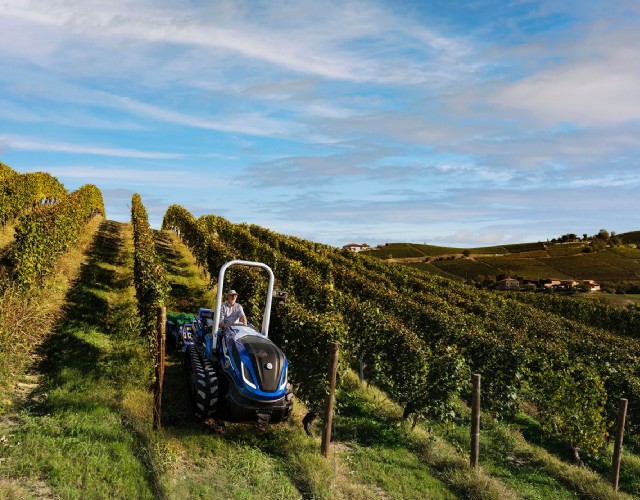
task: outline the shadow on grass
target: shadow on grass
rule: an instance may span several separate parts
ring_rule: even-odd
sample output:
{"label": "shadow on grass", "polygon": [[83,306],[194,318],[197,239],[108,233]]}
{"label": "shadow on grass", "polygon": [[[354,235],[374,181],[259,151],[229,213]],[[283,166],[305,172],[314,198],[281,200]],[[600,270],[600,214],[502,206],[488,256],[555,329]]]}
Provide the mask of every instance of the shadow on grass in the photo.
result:
{"label": "shadow on grass", "polygon": [[103,221],[98,228],[95,238],[87,254],[88,261],[83,265],[78,277],[67,294],[65,302],[65,313],[52,336],[38,348],[38,354],[41,359],[38,371],[48,374],[47,386],[54,386],[60,383],[64,372],[72,369],[84,378],[97,379],[104,375],[104,365],[99,362],[104,355],[104,350],[82,338],[82,332],[89,330],[104,331],[104,325],[108,323],[109,305],[105,298],[96,293],[96,289],[101,289],[107,292],[114,292],[124,284],[117,279],[115,270],[105,269],[104,265],[118,265],[123,244],[121,233],[120,224],[109,221]]}
{"label": "shadow on grass", "polygon": [[[121,414],[118,394],[129,385],[139,384],[140,374],[144,372],[144,367],[138,369],[139,351],[131,347],[139,342],[138,338],[124,340],[124,336],[135,334],[131,319],[136,317],[135,303],[128,301],[121,303],[117,300],[110,304],[111,297],[116,297],[130,286],[129,274],[116,271],[116,267],[127,264],[122,224],[103,220],[86,255],[87,261],[81,268],[79,275],[66,296],[64,315],[50,338],[36,350],[41,360],[36,370],[46,375],[45,382],[33,392],[26,405],[32,415],[73,413],[87,415],[101,407],[115,414]],[[144,465],[145,479],[152,491],[160,492],[159,479],[149,461],[146,445],[147,438],[123,422],[123,426],[135,435],[134,453]]]}
{"label": "shadow on grass", "polygon": [[154,231],[156,251],[161,257],[167,271],[171,275],[185,277],[189,277],[191,273],[185,268],[181,256],[175,250],[173,244],[173,237],[168,233],[160,231]]}

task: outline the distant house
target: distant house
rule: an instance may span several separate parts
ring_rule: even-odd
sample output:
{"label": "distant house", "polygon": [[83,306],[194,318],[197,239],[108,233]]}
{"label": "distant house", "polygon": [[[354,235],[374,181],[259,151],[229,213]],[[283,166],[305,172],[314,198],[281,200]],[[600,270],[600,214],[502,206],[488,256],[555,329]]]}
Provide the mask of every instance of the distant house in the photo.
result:
{"label": "distant house", "polygon": [[547,288],[557,289],[559,288],[561,284],[561,279],[550,278],[542,280],[543,286]]}
{"label": "distant house", "polygon": [[371,249],[369,245],[365,243],[361,244],[352,243],[350,244],[344,245],[342,248],[348,251],[354,252],[356,253],[368,250]]}
{"label": "distant house", "polygon": [[495,288],[498,290],[512,290],[520,288],[520,281],[516,279],[508,278],[497,281]]}
{"label": "distant house", "polygon": [[543,290],[572,293],[576,291],[581,283],[587,284],[590,288],[590,291],[600,291],[600,284],[599,284],[593,280],[584,280],[580,281],[572,279],[542,278],[538,279],[528,279],[524,278],[520,280],[520,288],[527,287],[532,289]]}
{"label": "distant house", "polygon": [[563,289],[567,289],[567,290],[575,288],[579,283],[578,281],[574,280],[570,279],[572,280],[560,280],[560,288]]}
{"label": "distant house", "polygon": [[588,285],[589,285],[591,293],[592,292],[602,291],[601,290],[601,285],[593,280],[585,280],[582,282]]}

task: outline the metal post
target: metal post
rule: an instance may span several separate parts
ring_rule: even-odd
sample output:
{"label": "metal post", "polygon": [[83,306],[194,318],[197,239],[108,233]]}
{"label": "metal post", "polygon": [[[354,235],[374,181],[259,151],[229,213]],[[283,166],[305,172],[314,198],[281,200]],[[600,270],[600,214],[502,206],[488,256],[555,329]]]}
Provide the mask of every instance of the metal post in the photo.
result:
{"label": "metal post", "polygon": [[612,464],[611,479],[611,483],[615,491],[618,491],[619,481],[619,477],[621,462],[622,444],[624,435],[624,431],[626,416],[628,401],[627,399],[621,398],[619,404],[619,409],[617,421],[617,428]]}
{"label": "metal post", "polygon": [[328,457],[331,438],[331,434],[336,383],[338,363],[339,347],[339,343],[332,343],[330,353],[330,365],[328,374],[328,378],[330,385],[330,392],[327,398],[324,428],[322,437],[321,452],[323,456]]}
{"label": "metal post", "polygon": [[154,396],[153,423],[153,429],[156,430],[161,427],[161,404],[164,372],[165,356],[166,328],[166,307],[157,307],[156,335],[156,360],[155,373]]}
{"label": "metal post", "polygon": [[471,467],[476,468],[478,467],[479,459],[479,449],[480,427],[480,398],[481,374],[473,374],[473,381],[472,406],[471,435],[471,446],[470,463]]}

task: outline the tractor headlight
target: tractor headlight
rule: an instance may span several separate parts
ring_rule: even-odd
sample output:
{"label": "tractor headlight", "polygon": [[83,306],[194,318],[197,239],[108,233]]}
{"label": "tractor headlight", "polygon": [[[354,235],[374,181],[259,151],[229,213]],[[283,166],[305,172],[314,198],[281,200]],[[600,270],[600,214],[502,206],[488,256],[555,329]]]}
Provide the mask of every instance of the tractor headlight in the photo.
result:
{"label": "tractor headlight", "polygon": [[257,387],[254,383],[250,381],[252,377],[248,369],[242,361],[241,362],[241,369],[243,381],[250,387],[254,389],[257,389]]}
{"label": "tractor headlight", "polygon": [[283,383],[280,385],[279,390],[281,390],[286,387],[287,383],[288,371],[288,366],[284,374]]}

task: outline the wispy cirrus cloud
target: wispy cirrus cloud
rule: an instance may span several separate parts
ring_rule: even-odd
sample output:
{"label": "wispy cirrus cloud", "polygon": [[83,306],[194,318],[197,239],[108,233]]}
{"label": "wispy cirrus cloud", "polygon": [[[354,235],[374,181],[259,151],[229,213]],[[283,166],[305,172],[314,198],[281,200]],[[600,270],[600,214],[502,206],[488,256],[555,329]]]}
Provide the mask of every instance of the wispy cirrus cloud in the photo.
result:
{"label": "wispy cirrus cloud", "polygon": [[[394,83],[416,83],[448,77],[476,64],[462,60],[470,50],[463,40],[444,36],[406,18],[399,18],[390,11],[371,3],[356,2],[320,4],[307,1],[296,4],[265,2],[239,2],[219,4],[215,7],[186,10],[181,5],[160,7],[153,4],[135,4],[115,2],[78,2],[66,3],[19,0],[5,6],[5,15],[46,26],[63,27],[70,32],[96,38],[113,37],[226,51],[292,71],[326,78],[359,82],[372,81]],[[419,64],[405,56],[406,49],[421,52],[425,59]]]}
{"label": "wispy cirrus cloud", "polygon": [[184,157],[184,154],[175,153],[146,151],[133,149],[123,148],[106,147],[94,145],[88,145],[49,141],[20,136],[4,135],[0,135],[0,149],[9,150],[37,151],[85,155],[90,155],[140,159],[179,159]]}

